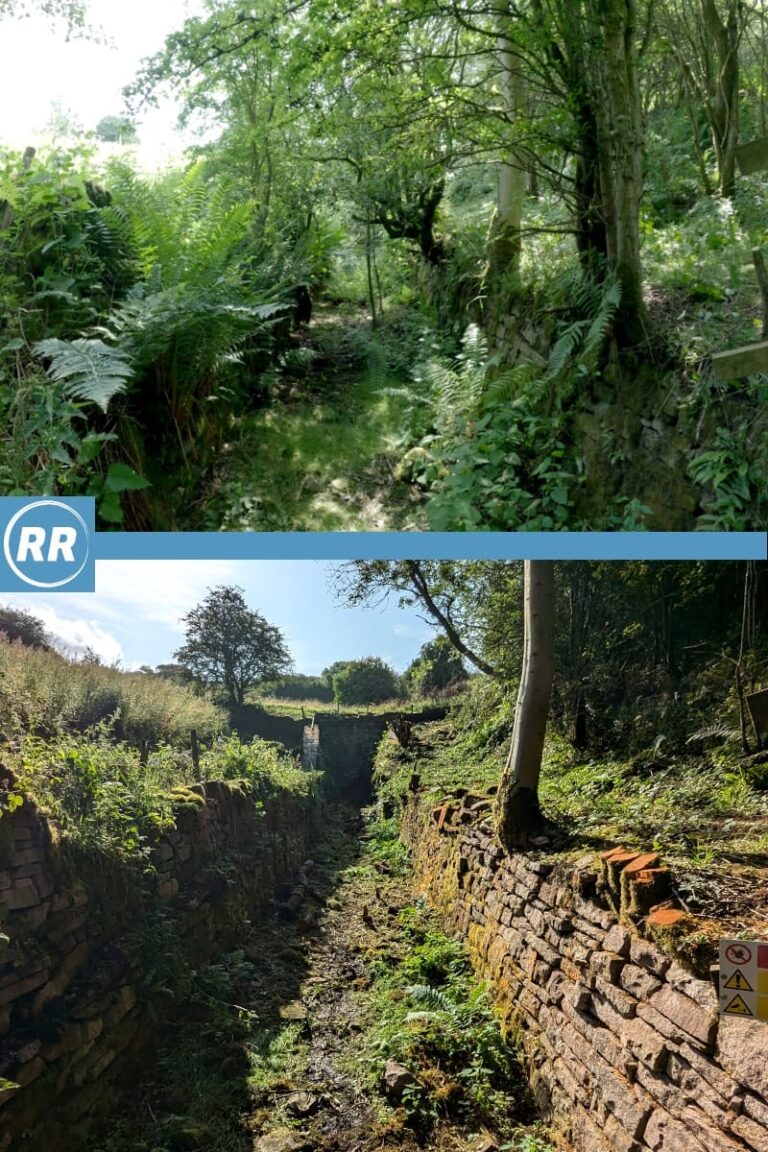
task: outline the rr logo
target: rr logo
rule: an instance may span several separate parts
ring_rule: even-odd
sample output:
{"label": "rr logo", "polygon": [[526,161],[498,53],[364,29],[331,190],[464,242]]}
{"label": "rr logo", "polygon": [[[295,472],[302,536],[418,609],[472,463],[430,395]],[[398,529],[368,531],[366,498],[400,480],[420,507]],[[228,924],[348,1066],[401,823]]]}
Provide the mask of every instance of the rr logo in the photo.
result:
{"label": "rr logo", "polygon": [[94,531],[95,501],[91,498],[51,499],[28,500],[4,498],[0,500],[0,512],[4,526],[2,537],[4,564],[0,573],[0,591],[95,591],[95,566],[91,545],[91,537]]}

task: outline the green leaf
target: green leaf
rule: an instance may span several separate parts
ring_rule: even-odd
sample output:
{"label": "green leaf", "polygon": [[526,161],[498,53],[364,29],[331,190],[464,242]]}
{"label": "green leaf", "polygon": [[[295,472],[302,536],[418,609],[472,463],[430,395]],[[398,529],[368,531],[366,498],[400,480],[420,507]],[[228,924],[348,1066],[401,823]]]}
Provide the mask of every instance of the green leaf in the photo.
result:
{"label": "green leaf", "polygon": [[115,493],[140,490],[150,487],[150,482],[140,475],[128,465],[122,462],[116,462],[110,465],[105,482],[105,487],[108,492]]}
{"label": "green leaf", "polygon": [[101,519],[107,523],[112,524],[122,524],[124,517],[118,493],[113,492],[109,492],[100,501],[98,507],[98,514]]}
{"label": "green leaf", "polygon": [[565,505],[568,503],[569,496],[568,489],[562,486],[554,488],[550,493],[550,497],[555,504]]}

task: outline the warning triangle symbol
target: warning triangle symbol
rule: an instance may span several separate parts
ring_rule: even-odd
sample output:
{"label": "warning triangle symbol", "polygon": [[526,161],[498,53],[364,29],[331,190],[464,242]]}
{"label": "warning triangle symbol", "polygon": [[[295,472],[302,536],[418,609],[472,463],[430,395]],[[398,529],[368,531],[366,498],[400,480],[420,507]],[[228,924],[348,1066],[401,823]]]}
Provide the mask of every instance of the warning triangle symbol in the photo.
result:
{"label": "warning triangle symbol", "polygon": [[725,1014],[733,1014],[745,1016],[752,1016],[753,1014],[751,1010],[740,995],[738,993],[725,1008],[724,1011]]}
{"label": "warning triangle symbol", "polygon": [[725,983],[723,988],[741,991],[753,991],[752,987],[740,969],[736,969]]}

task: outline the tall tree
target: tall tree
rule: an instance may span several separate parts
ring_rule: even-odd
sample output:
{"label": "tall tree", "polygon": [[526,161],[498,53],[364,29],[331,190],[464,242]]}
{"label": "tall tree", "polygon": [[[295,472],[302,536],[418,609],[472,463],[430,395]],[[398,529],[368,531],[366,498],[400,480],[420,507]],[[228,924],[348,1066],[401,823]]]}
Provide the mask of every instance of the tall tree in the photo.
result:
{"label": "tall tree", "polygon": [[487,642],[487,624],[478,607],[493,591],[500,581],[504,584],[513,566],[498,562],[461,563],[453,561],[403,561],[355,561],[339,566],[333,577],[338,597],[352,606],[383,603],[392,594],[398,595],[401,606],[417,604],[426,612],[428,621],[442,630],[457,652],[479,671],[492,676],[497,675],[497,668],[483,655]]}
{"label": "tall tree", "polygon": [[555,665],[555,592],[554,563],[550,561],[524,561],[524,646],[521,676],[515,712],[514,727],[509,755],[500,781],[497,799],[496,822],[497,834],[506,851],[511,852],[527,843],[543,827],[543,815],[539,804],[538,789]]}
{"label": "tall tree", "polygon": [[704,109],[709,127],[718,167],[717,190],[724,196],[731,197],[735,189],[735,156],[739,131],[740,65],[739,51],[749,13],[748,7],[739,0],[675,0],[660,6],[659,19],[666,43],[680,69],[691,109]]}
{"label": "tall tree", "polygon": [[462,660],[447,637],[439,636],[434,640],[428,642],[422,646],[418,656],[407,669],[403,677],[403,682],[412,697],[427,696],[466,681],[468,676]]}
{"label": "tall tree", "polygon": [[193,673],[201,683],[223,688],[229,705],[242,705],[247,690],[260,680],[291,670],[292,662],[283,634],[277,627],[268,623],[259,613],[248,608],[241,588],[234,586],[220,586],[211,590],[203,602],[183,617],[186,627],[186,643],[174,653],[175,658]]}

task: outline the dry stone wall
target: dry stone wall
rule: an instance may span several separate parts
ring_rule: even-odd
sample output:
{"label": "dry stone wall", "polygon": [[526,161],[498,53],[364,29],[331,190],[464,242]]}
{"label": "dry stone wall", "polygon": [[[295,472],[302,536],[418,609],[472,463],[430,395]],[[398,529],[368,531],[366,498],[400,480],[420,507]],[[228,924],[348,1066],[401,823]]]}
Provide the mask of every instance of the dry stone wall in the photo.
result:
{"label": "dry stone wall", "polygon": [[0,1152],[80,1149],[91,1125],[114,1104],[116,1096],[131,1080],[131,1069],[153,1048],[157,1017],[173,1015],[174,1003],[158,986],[172,986],[186,965],[198,966],[243,936],[243,922],[270,910],[277,885],[293,874],[307,854],[314,823],[314,802],[285,792],[260,808],[249,794],[223,782],[195,786],[176,813],[175,827],[166,830],[154,847],[149,875],[105,856],[87,855],[67,845],[29,800],[13,812],[2,811],[3,790],[0,786]]}
{"label": "dry stone wall", "polygon": [[467,940],[476,971],[490,983],[508,1027],[520,1033],[537,1102],[579,1152],[768,1152],[768,1024],[717,1015],[716,991],[643,936],[632,919],[647,913],[647,898],[663,884],[664,871],[653,857],[615,851],[601,861],[592,856],[567,866],[530,853],[505,858],[485,818],[491,802],[472,797],[425,812],[415,795],[406,810],[405,837],[412,848],[418,881],[455,934]]}

